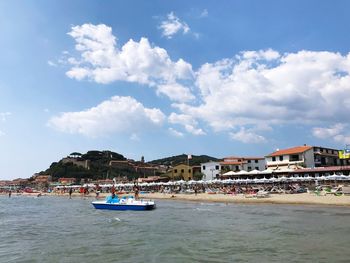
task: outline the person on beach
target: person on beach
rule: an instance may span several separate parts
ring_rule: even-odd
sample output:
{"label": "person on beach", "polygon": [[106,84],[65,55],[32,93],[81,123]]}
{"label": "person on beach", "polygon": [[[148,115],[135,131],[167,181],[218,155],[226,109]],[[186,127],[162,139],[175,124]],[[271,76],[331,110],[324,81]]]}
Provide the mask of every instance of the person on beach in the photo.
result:
{"label": "person on beach", "polygon": [[139,189],[138,185],[135,184],[134,186],[134,190],[133,188],[135,196],[135,200],[138,200],[139,198]]}
{"label": "person on beach", "polygon": [[72,186],[69,190],[69,199],[71,199],[72,195],[72,190],[73,192],[72,188]]}
{"label": "person on beach", "polygon": [[98,199],[99,198],[100,188],[100,187],[97,183],[96,188],[96,197],[94,198]]}
{"label": "person on beach", "polygon": [[8,194],[9,196],[10,199],[12,192],[10,189]]}

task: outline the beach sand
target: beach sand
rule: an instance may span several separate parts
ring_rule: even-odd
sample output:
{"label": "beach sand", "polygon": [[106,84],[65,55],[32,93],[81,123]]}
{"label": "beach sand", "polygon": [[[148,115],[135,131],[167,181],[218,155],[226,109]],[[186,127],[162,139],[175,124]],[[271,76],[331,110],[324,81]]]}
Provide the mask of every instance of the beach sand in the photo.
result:
{"label": "beach sand", "polygon": [[[311,193],[289,194],[271,194],[269,197],[259,198],[251,196],[247,196],[242,194],[235,195],[229,194],[213,194],[201,193],[196,195],[194,194],[175,194],[153,193],[149,193],[145,194],[140,194],[140,199],[151,199],[158,200],[156,199],[179,200],[187,201],[208,202],[235,203],[246,203],[257,204],[261,203],[268,204],[289,204],[312,205],[346,206],[350,206],[350,195],[346,195],[336,196],[331,194],[318,196],[318,195]],[[42,193],[42,196],[59,196],[69,198],[69,194],[67,193],[62,194],[52,193]],[[39,193],[23,193],[22,196],[37,196]],[[108,193],[101,193],[98,199],[103,199],[110,194]],[[95,193],[90,193],[89,195],[84,197],[94,199],[96,197]],[[73,193],[72,198],[83,197],[78,193]],[[126,197],[134,194],[125,194]],[[17,195],[15,192],[13,196]]]}
{"label": "beach sand", "polygon": [[268,197],[261,198],[251,197],[253,196],[247,197],[245,195],[217,194],[208,194],[204,193],[195,195],[193,194],[172,194],[152,193],[140,195],[140,198],[151,199],[161,199],[184,200],[190,201],[211,202],[234,203],[252,203],[256,204],[260,203],[279,204],[296,204],[319,205],[327,205],[346,206],[350,206],[350,196],[344,196],[346,195],[338,196],[332,195],[318,196],[314,194],[309,193],[293,194],[273,194]]}

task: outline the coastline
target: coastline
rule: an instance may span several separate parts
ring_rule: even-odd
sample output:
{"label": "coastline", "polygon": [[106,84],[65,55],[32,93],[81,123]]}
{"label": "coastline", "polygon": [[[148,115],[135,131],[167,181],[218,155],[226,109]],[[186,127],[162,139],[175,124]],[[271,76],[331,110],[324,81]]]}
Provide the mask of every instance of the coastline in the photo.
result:
{"label": "coastline", "polygon": [[[227,194],[214,194],[200,193],[196,195],[194,194],[176,194],[154,193],[143,193],[139,195],[140,199],[171,200],[175,200],[199,202],[207,202],[230,203],[270,204],[303,205],[316,205],[339,206],[343,206],[350,207],[350,195],[343,195],[339,196],[331,195],[317,195],[309,193],[289,194],[272,194],[268,197],[258,198],[241,194],[237,195]],[[73,193],[71,198],[88,198],[95,199],[95,193],[91,193],[87,196],[83,196],[78,193]],[[69,194],[67,193],[60,194],[54,193],[41,193],[41,196],[53,196],[69,198]],[[21,196],[32,196],[36,197],[40,193],[22,193]],[[109,193],[101,193],[98,199],[102,199],[109,195]],[[132,192],[128,194],[123,194],[128,196],[133,195]],[[12,194],[15,196],[18,194]]]}

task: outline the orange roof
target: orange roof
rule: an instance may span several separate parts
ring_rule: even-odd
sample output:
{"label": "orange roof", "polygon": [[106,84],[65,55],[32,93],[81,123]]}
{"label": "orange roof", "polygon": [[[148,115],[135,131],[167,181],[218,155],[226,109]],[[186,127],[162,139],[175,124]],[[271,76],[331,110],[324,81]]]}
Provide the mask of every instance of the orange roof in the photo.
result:
{"label": "orange roof", "polygon": [[223,161],[225,162],[220,162],[221,165],[240,165],[247,162],[242,161],[238,162],[240,161]]}
{"label": "orange roof", "polygon": [[264,157],[243,157],[244,160],[264,160]]}
{"label": "orange roof", "polygon": [[282,150],[279,150],[275,152],[268,155],[269,157],[285,155],[294,154],[302,153],[308,150],[312,149],[312,146],[298,146],[296,147],[290,148]]}

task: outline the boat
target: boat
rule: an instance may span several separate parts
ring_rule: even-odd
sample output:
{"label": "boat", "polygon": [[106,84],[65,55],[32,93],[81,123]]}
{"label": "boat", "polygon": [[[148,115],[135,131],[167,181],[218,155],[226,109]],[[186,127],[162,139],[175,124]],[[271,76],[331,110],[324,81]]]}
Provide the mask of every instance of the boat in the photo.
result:
{"label": "boat", "polygon": [[151,210],[155,208],[156,206],[155,202],[151,200],[136,200],[132,197],[123,198],[119,199],[118,197],[112,198],[111,196],[106,198],[106,200],[102,201],[93,201],[92,204],[95,208],[96,209],[117,210],[133,210],[138,211]]}

